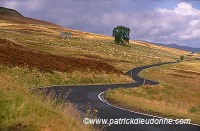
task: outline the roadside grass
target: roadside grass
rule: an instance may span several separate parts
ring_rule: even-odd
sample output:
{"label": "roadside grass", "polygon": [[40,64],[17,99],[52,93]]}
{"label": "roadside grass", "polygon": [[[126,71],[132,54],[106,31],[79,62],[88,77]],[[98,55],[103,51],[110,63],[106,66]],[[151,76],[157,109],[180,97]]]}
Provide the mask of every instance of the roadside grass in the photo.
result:
{"label": "roadside grass", "polygon": [[144,70],[140,75],[152,80],[160,82],[161,84],[154,86],[147,85],[136,88],[124,89],[120,88],[112,90],[110,90],[106,93],[106,97],[110,102],[119,106],[133,110],[140,111],[161,116],[165,116],[171,118],[184,118],[191,119],[191,122],[200,124],[200,80],[199,82],[200,76],[200,61],[185,61],[175,64],[168,65],[164,65],[157,67],[153,67],[149,69]]}
{"label": "roadside grass", "polygon": [[89,72],[91,73],[76,71],[67,73],[63,72],[54,71],[50,72],[41,71],[37,69],[30,70],[30,69],[23,67],[15,67],[13,68],[1,65],[0,66],[0,74],[3,75],[8,75],[14,79],[20,84],[30,88],[34,88],[43,86],[62,85],[68,85],[87,84],[93,84],[112,83],[126,83],[133,82],[133,80],[131,78],[127,77],[123,77],[122,74],[118,74],[106,73],[102,72],[102,74],[97,74],[94,72]]}
{"label": "roadside grass", "polygon": [[83,131],[93,130],[92,127],[87,126],[82,124],[80,117],[80,115],[73,105],[69,103],[61,104],[56,104],[54,100],[49,98],[46,98],[39,93],[31,94],[28,90],[27,92],[27,87],[18,84],[14,79],[7,75],[0,75],[0,126],[0,130],[30,130],[34,131],[39,130],[58,131],[63,130],[70,131],[85,130]]}

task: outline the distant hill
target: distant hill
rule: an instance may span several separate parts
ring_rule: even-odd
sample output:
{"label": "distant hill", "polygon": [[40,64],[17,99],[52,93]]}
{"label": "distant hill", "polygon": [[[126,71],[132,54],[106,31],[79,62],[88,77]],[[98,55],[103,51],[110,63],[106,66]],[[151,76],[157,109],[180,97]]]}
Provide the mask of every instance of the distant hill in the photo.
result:
{"label": "distant hill", "polygon": [[[200,48],[195,48],[187,46],[182,46],[175,44],[166,44],[156,43],[145,41],[143,42],[145,42],[153,44],[159,46],[161,46],[173,48],[183,50],[193,52],[200,52]],[[141,39],[140,41],[142,41]]]}
{"label": "distant hill", "polygon": [[44,21],[31,18],[27,17],[25,17],[17,11],[12,9],[9,9],[4,7],[0,7],[0,20],[4,20],[11,21],[15,23],[24,24],[35,24],[46,25],[59,27],[61,27],[57,25],[49,22]]}
{"label": "distant hill", "polygon": [[182,46],[175,44],[167,44],[155,43],[151,43],[159,46],[164,46],[172,48],[181,49],[179,50],[184,50],[192,52],[200,52],[200,48],[195,48],[186,46]]}

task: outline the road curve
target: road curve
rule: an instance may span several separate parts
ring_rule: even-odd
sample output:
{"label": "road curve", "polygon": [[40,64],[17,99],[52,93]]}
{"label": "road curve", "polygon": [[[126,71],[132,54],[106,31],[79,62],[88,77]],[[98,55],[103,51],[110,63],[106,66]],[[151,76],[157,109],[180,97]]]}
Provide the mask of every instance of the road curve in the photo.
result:
{"label": "road curve", "polygon": [[[145,66],[140,67],[129,70],[126,74],[133,78],[135,81],[134,83],[120,84],[116,84],[94,85],[90,85],[68,86],[60,86],[44,87],[39,89],[45,89],[47,93],[48,95],[48,93],[53,91],[56,95],[62,97],[64,100],[64,95],[68,92],[70,92],[67,97],[67,101],[68,100],[74,103],[81,111],[85,112],[85,109],[89,106],[98,110],[98,114],[97,112],[98,117],[105,119],[110,119],[125,118],[129,119],[130,118],[136,119],[135,118],[149,119],[156,118],[156,117],[144,115],[119,109],[109,105],[101,101],[98,97],[98,95],[102,92],[107,91],[105,90],[121,87],[126,88],[133,87],[137,87],[144,84],[144,79],[138,76],[138,73],[147,68],[160,65],[176,63],[177,62],[168,62],[166,63],[162,63]],[[109,131],[200,131],[200,126],[190,125],[179,125],[181,124],[173,125],[164,125],[166,124],[158,125],[145,125],[139,124],[137,125],[116,125],[106,126],[106,130]],[[145,84],[148,84],[155,85],[159,83],[149,80],[145,80]]]}

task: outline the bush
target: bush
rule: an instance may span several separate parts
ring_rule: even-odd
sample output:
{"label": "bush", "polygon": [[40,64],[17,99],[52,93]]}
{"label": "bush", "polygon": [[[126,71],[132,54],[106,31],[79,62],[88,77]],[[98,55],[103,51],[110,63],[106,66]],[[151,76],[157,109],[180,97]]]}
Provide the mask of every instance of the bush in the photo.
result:
{"label": "bush", "polygon": [[188,112],[193,113],[197,112],[199,110],[197,108],[193,106],[194,107],[191,107],[188,111]]}
{"label": "bush", "polygon": [[181,57],[180,55],[180,60],[183,60],[184,58],[183,54]]}

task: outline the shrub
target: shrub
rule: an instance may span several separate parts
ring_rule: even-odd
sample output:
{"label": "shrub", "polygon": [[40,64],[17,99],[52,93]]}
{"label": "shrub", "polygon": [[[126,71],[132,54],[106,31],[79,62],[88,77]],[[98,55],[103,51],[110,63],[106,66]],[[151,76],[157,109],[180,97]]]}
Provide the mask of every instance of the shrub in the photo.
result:
{"label": "shrub", "polygon": [[184,58],[184,56],[182,54],[180,57],[180,60],[183,60]]}

